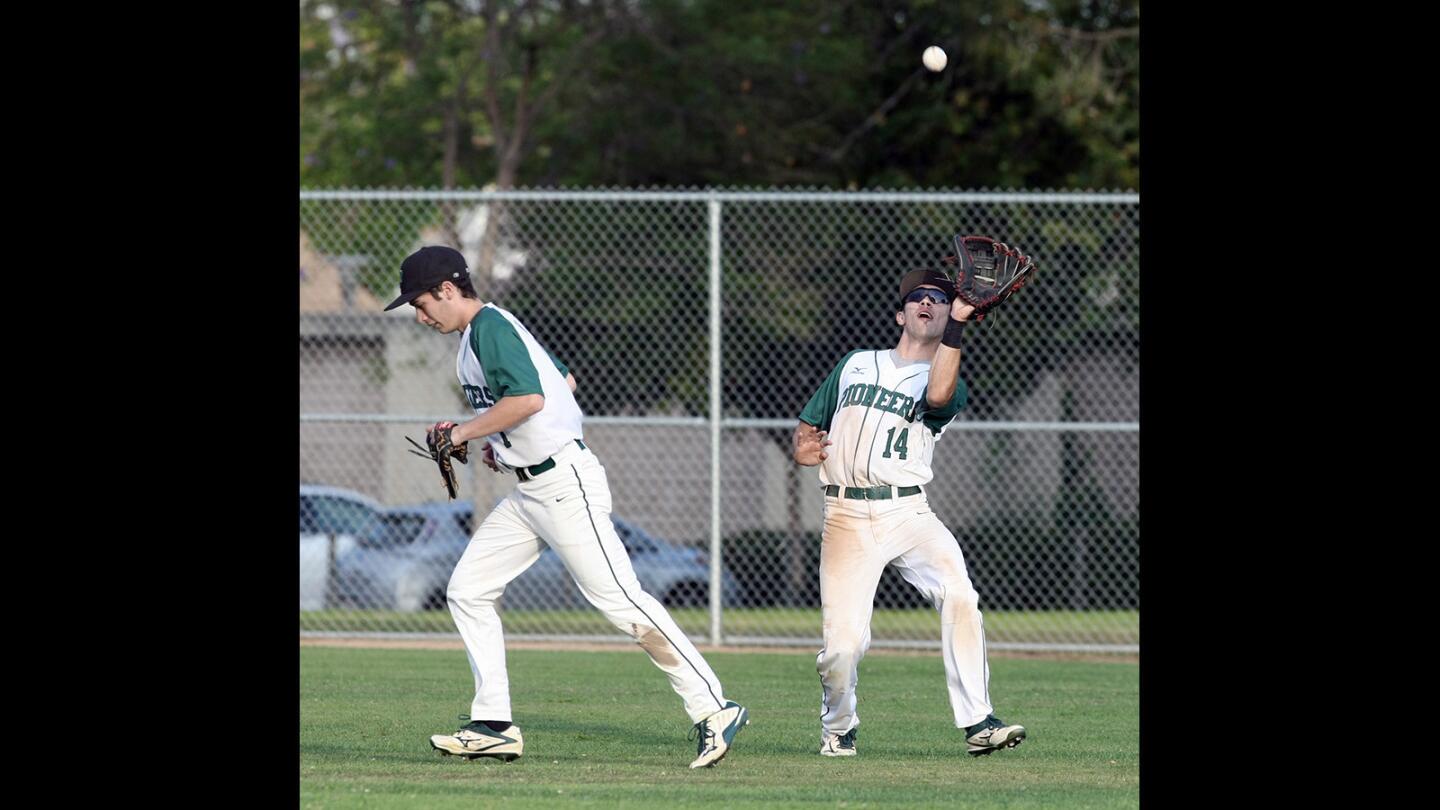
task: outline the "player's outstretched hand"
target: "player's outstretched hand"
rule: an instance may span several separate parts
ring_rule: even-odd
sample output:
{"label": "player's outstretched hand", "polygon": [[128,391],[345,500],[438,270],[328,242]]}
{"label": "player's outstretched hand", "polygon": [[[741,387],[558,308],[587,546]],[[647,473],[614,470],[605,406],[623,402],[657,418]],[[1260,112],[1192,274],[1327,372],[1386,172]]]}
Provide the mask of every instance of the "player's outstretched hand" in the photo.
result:
{"label": "player's outstretched hand", "polygon": [[955,320],[961,321],[965,321],[969,320],[971,315],[975,312],[976,308],[962,300],[957,296],[952,300],[950,313],[950,317]]}
{"label": "player's outstretched hand", "polygon": [[815,466],[829,457],[824,448],[832,444],[827,438],[827,432],[807,425],[802,425],[801,429],[797,430],[794,454],[795,461],[803,466]]}

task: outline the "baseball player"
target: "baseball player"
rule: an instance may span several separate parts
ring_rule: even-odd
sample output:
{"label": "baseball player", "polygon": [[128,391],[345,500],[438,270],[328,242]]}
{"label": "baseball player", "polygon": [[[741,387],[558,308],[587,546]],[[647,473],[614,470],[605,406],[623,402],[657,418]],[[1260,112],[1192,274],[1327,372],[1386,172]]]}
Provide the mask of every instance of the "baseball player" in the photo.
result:
{"label": "baseball player", "polygon": [[520,482],[477,529],[448,582],[447,602],[466,649],[476,688],[467,724],[454,733],[431,736],[431,746],[444,754],[512,760],[522,754],[524,741],[519,727],[513,724],[501,623],[495,607],[507,584],[533,564],[546,546],[555,550],[587,599],[645,650],[682,699],[700,743],[691,768],[712,766],[726,755],[737,733],[749,721],[746,708],[726,699],[717,676],[661,604],[642,589],[611,521],[611,498],[605,470],[583,441],[581,412],[574,397],[575,378],[510,311],[478,299],[461,253],[448,247],[428,245],[406,258],[401,266],[401,295],[385,309],[411,304],[420,323],[442,333],[461,333],[455,372],[477,417],[459,424],[440,422],[428,429],[435,447],[459,447],[471,439],[483,443],[483,460],[493,469],[513,472]]}
{"label": "baseball player", "polygon": [[957,539],[931,510],[924,487],[932,478],[931,461],[934,444],[967,401],[967,388],[959,374],[961,332],[976,309],[955,297],[955,283],[934,270],[917,270],[903,276],[895,319],[902,331],[895,348],[851,351],[833,370],[804,408],[793,436],[793,459],[803,466],[819,465],[825,500],[820,571],[824,647],[816,659],[822,687],[821,755],[854,756],[859,722],[856,703],[857,668],[871,641],[870,624],[877,585],[886,565],[892,565],[941,612],[944,666],[955,725],[963,730],[970,755],[978,756],[1018,745],[1027,736],[1024,727],[1005,724],[992,714],[982,617]]}

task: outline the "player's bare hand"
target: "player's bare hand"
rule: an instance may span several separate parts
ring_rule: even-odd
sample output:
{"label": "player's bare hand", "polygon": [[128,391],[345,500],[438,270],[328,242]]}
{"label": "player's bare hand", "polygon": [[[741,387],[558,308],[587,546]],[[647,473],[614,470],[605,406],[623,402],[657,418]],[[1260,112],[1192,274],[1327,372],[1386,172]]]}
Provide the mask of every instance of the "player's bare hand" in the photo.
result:
{"label": "player's bare hand", "polygon": [[807,425],[808,430],[802,429],[797,430],[793,459],[803,466],[815,466],[828,458],[828,454],[824,449],[833,443],[828,440],[826,431],[820,430]]}
{"label": "player's bare hand", "polygon": [[494,458],[494,452],[492,447],[487,443],[484,448],[482,456],[483,461],[487,467],[496,472],[502,472]]}
{"label": "player's bare hand", "polygon": [[828,453],[823,449],[834,443],[827,439],[827,434],[824,430],[817,433],[817,439],[816,443],[819,447],[817,459],[817,463],[828,459]]}
{"label": "player's bare hand", "polygon": [[975,311],[975,307],[955,297],[951,302],[950,313],[950,317],[955,320],[965,321],[969,319],[971,314]]}

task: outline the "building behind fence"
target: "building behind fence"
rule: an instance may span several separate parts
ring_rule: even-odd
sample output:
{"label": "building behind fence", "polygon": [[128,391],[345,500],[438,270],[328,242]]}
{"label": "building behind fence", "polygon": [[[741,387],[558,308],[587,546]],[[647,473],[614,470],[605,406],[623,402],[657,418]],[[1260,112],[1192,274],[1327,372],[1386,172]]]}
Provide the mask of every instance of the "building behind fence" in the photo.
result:
{"label": "building behind fence", "polygon": [[[423,244],[448,244],[465,253],[480,296],[515,312],[576,377],[586,439],[608,471],[616,510],[642,585],[671,605],[677,621],[700,642],[814,645],[819,644],[818,563],[822,501],[817,469],[791,463],[789,442],[799,411],[849,349],[893,347],[899,277],[947,255],[957,232],[987,234],[1020,246],[1038,261],[1036,281],[966,336],[961,370],[971,401],[936,446],[929,503],[958,537],[979,593],[991,648],[1135,651],[1139,642],[1139,202],[1136,194],[966,193],[308,191],[300,194],[300,331],[301,629],[304,634],[454,634],[442,590],[469,531],[516,482],[477,463],[461,467],[462,501],[448,505],[432,465],[406,453],[407,442],[435,420],[472,417],[454,375],[456,338],[419,326],[410,307],[381,311],[397,291],[399,261]],[[592,610],[548,553],[501,598],[508,637],[630,640]],[[938,646],[939,618],[898,575],[888,571],[876,597],[875,646]]]}

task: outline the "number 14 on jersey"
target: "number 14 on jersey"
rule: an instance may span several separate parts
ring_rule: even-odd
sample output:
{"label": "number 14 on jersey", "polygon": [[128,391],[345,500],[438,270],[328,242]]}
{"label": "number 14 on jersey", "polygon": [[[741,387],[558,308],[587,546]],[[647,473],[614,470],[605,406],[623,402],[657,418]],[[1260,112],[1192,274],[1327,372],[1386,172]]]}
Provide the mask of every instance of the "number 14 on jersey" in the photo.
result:
{"label": "number 14 on jersey", "polygon": [[[886,446],[882,454],[882,458],[892,458],[892,445],[895,452],[901,460],[906,460],[907,454],[908,427],[901,429],[893,426],[887,433],[887,441]],[[900,432],[898,440],[894,439],[897,428]]]}

